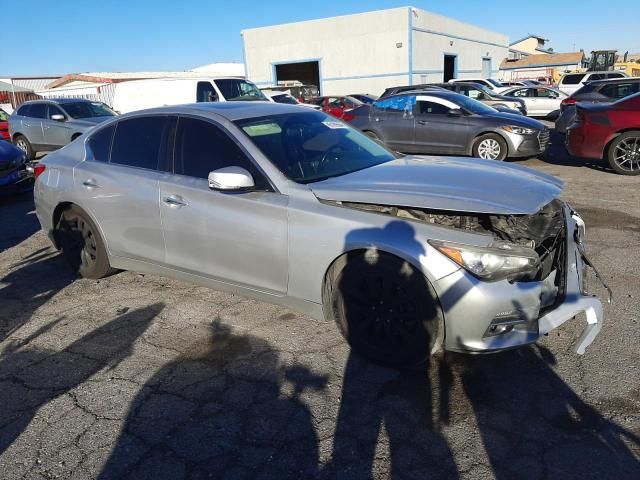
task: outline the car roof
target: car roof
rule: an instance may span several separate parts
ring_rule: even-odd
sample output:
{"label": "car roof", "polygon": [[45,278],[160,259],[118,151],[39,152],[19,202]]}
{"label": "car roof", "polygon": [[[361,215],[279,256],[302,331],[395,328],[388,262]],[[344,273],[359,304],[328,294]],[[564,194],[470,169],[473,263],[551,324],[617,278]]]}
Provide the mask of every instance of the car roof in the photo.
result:
{"label": "car roof", "polygon": [[101,103],[103,102],[98,102],[91,100],[79,98],[41,98],[43,99],[31,100],[23,103],[23,105],[27,104],[46,103],[54,103],[62,105],[72,103]]}
{"label": "car roof", "polygon": [[392,95],[385,98],[390,98],[409,95],[420,95],[422,94],[436,97],[440,97],[446,99],[453,99],[461,97],[465,97],[464,96],[452,91],[443,89],[433,89],[428,91],[422,90],[407,91]]}
{"label": "car roof", "polygon": [[623,82],[630,82],[628,81],[636,82],[640,82],[640,77],[617,77],[615,78],[592,80],[587,81],[585,84],[590,85],[603,85],[612,83]]}
{"label": "car roof", "polygon": [[[117,117],[118,119],[125,118],[134,117],[140,114],[194,114],[204,116],[219,116],[231,121],[248,118],[291,113],[301,113],[300,105],[285,104],[263,101],[234,101],[232,102],[206,102],[171,106],[167,106],[131,112]],[[310,109],[301,112],[312,112]]]}

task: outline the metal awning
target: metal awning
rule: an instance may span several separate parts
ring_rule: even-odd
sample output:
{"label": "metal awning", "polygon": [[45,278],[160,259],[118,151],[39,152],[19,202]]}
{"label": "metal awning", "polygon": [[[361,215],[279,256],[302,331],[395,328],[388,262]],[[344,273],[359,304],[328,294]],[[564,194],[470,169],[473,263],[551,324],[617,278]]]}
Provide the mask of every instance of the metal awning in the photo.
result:
{"label": "metal awning", "polygon": [[33,93],[33,90],[22,87],[4,82],[0,81],[0,92],[4,92],[25,93]]}

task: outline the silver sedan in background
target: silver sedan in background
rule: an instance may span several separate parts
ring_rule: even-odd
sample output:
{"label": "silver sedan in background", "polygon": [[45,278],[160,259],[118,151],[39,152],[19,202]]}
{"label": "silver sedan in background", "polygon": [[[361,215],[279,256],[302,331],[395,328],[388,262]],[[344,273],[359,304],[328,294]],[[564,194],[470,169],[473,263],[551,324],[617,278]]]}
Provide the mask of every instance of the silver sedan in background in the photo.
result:
{"label": "silver sedan in background", "polygon": [[526,345],[584,311],[588,322],[576,348],[581,354],[599,332],[603,318],[600,300],[583,292],[584,223],[575,211],[557,198],[562,188],[561,180],[520,166],[491,161],[397,155],[332,116],[290,105],[239,102],[168,107],[122,115],[100,126],[84,138],[46,157],[36,170],[35,201],[39,222],[72,266],[84,277],[99,278],[121,269],[160,274],[283,305],[320,318],[333,319],[354,350],[374,362],[397,367],[416,365],[440,348],[464,352],[489,352]]}

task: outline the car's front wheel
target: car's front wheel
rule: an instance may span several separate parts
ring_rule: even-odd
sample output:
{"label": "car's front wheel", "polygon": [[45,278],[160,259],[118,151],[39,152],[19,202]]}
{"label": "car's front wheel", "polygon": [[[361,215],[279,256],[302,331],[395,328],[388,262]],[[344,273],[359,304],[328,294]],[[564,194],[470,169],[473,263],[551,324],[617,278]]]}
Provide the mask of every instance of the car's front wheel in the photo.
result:
{"label": "car's front wheel", "polygon": [[441,344],[444,333],[443,316],[434,290],[424,275],[407,262],[390,254],[374,251],[350,253],[337,260],[328,273],[323,296],[325,315],[332,317],[338,325],[339,329],[354,351],[371,361],[381,365],[399,368],[413,367],[424,363]]}
{"label": "car's front wheel", "polygon": [[22,135],[15,136],[14,142],[15,146],[24,152],[28,160],[33,160],[35,157],[35,152],[27,138]]}
{"label": "car's front wheel", "polygon": [[73,269],[85,278],[96,279],[102,278],[116,271],[111,268],[104,243],[96,226],[86,213],[76,206],[72,206],[63,212],[58,222],[55,233],[56,241],[64,257]]}
{"label": "car's front wheel", "polygon": [[619,174],[628,175],[640,175],[640,131],[630,131],[619,135],[611,144],[608,151],[608,158],[611,168]]}
{"label": "car's front wheel", "polygon": [[473,146],[473,156],[484,159],[495,160],[505,160],[508,154],[508,147],[504,139],[497,134],[490,133],[481,136],[476,139]]}

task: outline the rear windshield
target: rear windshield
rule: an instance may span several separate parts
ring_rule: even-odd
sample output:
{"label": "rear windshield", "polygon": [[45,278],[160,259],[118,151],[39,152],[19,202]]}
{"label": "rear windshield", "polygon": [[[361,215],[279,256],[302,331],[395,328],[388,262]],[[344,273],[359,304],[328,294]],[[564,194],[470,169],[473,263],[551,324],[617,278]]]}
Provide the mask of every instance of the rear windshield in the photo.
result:
{"label": "rear windshield", "polygon": [[100,102],[78,102],[76,103],[65,103],[62,105],[64,109],[73,119],[78,119],[107,116],[116,116],[116,113],[106,105]]}
{"label": "rear windshield", "polygon": [[565,75],[562,80],[562,84],[565,85],[576,85],[580,83],[585,76],[585,74],[568,74],[570,75]]}
{"label": "rear windshield", "polygon": [[252,83],[242,79],[220,79],[214,81],[226,101],[250,101],[255,100],[262,101],[266,101],[267,99],[263,93]]}

